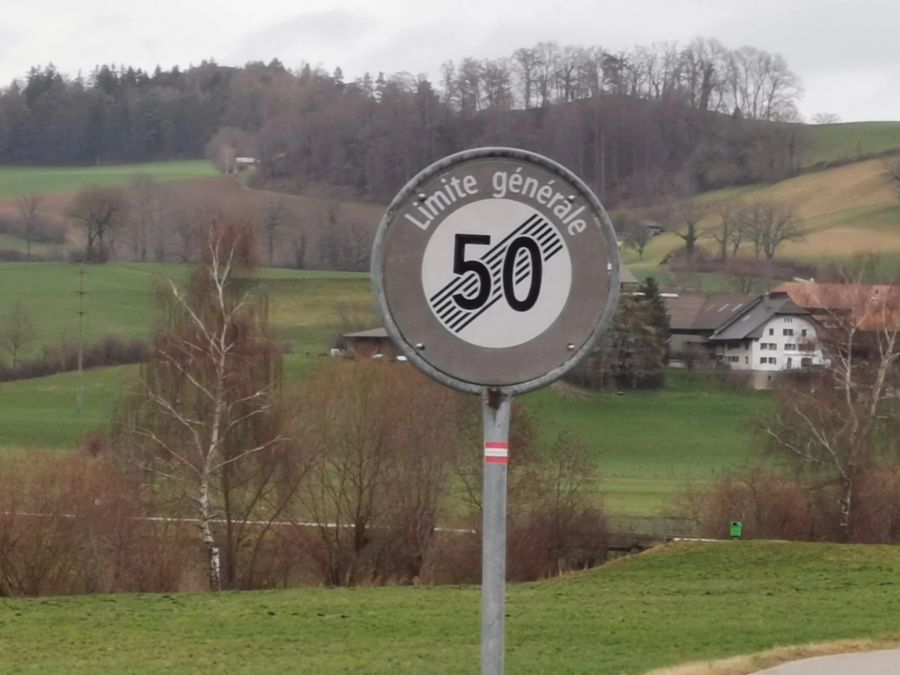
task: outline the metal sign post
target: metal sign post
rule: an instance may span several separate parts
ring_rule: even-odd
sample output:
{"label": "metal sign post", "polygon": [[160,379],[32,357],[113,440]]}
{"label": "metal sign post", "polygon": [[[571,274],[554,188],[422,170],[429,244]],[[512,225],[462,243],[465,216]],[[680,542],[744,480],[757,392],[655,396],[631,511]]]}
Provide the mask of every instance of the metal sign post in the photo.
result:
{"label": "metal sign post", "polygon": [[587,186],[567,169],[538,154],[511,148],[478,148],[446,157],[423,170],[398,193],[383,217],[375,239],[372,260],[372,278],[376,301],[386,329],[401,353],[426,374],[448,387],[482,396],[484,424],[483,572],[482,674],[499,675],[503,672],[506,557],[506,511],[509,426],[512,396],[542,387],[562,376],[590,352],[611,323],[619,292],[619,257],[615,234],[603,207]]}
{"label": "metal sign post", "polygon": [[482,675],[499,675],[503,674],[505,609],[507,482],[509,425],[512,399],[498,390],[490,389],[483,394],[482,399],[484,438],[483,503],[481,669]]}

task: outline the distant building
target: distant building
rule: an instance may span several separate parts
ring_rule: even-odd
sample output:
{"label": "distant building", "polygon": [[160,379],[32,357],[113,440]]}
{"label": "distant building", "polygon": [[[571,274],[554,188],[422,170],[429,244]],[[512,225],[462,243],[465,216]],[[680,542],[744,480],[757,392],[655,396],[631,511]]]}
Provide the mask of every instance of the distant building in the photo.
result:
{"label": "distant building", "polygon": [[758,296],[746,294],[714,294],[695,292],[682,292],[678,293],[662,293],[670,323],[670,340],[669,344],[670,364],[676,366],[682,366],[705,362],[712,363],[715,355],[707,342],[718,328],[739,314],[748,306],[756,300]]}
{"label": "distant building", "polygon": [[251,157],[235,157],[234,164],[236,171],[240,171],[257,166],[259,164],[259,160],[255,158]]}
{"label": "distant building", "polygon": [[786,293],[770,293],[761,296],[738,312],[718,328],[708,339],[716,361],[736,371],[747,371],[751,373],[751,383],[756,388],[766,388],[772,385],[774,377],[778,372],[802,369],[825,365],[825,359],[817,340],[817,327],[808,311],[794,303]]}
{"label": "distant building", "polygon": [[384,328],[377,328],[368,330],[349,333],[342,335],[343,350],[346,355],[361,358],[394,358],[396,353],[393,343]]}
{"label": "distant building", "polygon": [[633,293],[638,291],[640,287],[640,282],[631,271],[626,266],[620,266],[620,290],[624,293]]}
{"label": "distant building", "polygon": [[842,317],[851,319],[861,332],[870,332],[888,330],[900,330],[900,286],[882,284],[874,285],[802,282],[793,282],[781,285],[776,290],[785,294],[797,305],[804,308],[823,326],[827,326]]}

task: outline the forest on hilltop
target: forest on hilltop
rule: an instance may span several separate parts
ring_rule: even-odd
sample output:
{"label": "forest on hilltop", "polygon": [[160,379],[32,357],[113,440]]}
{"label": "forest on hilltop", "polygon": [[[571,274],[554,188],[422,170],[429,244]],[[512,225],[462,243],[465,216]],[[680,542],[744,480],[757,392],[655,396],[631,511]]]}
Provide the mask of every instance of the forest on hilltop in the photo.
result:
{"label": "forest on hilltop", "polygon": [[51,65],[32,68],[25,78],[0,91],[0,164],[98,164],[209,156],[226,169],[236,156],[254,156],[262,163],[257,180],[300,192],[311,185],[342,186],[358,196],[386,200],[419,169],[447,153],[480,145],[513,145],[544,153],[577,171],[607,203],[644,203],[663,194],[681,194],[729,185],[784,178],[799,166],[804,141],[803,126],[794,124],[800,84],[782,57],[747,46],[733,51],[713,40],[697,39],[685,46],[664,43],[617,52],[544,42],[498,59],[467,58],[443,64],[439,83],[407,72],[346,80],[339,67],[332,72],[306,65],[292,71],[276,60],[234,68],[207,62],[183,70],[156,68],[152,73],[131,67],[98,66],[89,76],[67,77]]}

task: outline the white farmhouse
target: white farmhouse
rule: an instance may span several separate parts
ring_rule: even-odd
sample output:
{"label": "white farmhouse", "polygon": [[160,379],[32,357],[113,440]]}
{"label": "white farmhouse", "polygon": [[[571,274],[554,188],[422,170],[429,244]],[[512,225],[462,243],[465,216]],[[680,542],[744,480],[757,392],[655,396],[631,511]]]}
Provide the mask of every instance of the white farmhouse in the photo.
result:
{"label": "white farmhouse", "polygon": [[786,293],[771,293],[760,297],[720,326],[708,340],[708,344],[713,348],[716,360],[736,371],[750,371],[752,385],[757,388],[765,388],[772,385],[773,377],[779,372],[806,368],[823,365],[825,361],[817,340],[816,327],[806,310],[793,303]]}

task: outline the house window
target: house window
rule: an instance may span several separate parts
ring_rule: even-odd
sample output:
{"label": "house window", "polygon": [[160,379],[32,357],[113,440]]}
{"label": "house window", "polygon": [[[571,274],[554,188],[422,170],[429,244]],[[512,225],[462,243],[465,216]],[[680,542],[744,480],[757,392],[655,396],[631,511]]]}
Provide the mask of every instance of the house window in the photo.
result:
{"label": "house window", "polygon": [[767,350],[768,348],[768,343],[760,343],[760,349],[763,350]]}
{"label": "house window", "polygon": [[786,365],[787,369],[791,369],[793,361],[791,357],[789,357],[788,356]]}
{"label": "house window", "polygon": [[777,363],[777,359],[774,357],[768,357],[768,363],[772,365],[774,365]]}
{"label": "house window", "polygon": [[801,360],[801,366],[804,367],[808,367],[812,366],[812,358],[810,357],[803,357]]}
{"label": "house window", "polygon": [[786,343],[784,346],[785,351],[794,351],[796,348],[796,344],[790,343]]}
{"label": "house window", "polygon": [[793,329],[783,329],[783,335],[786,336],[793,336],[794,333]]}
{"label": "house window", "polygon": [[807,329],[801,329],[801,335],[802,337],[806,337],[807,335]]}
{"label": "house window", "polygon": [[760,360],[760,364],[763,365],[767,364],[768,362],[768,361],[767,357],[761,357]]}
{"label": "house window", "polygon": [[773,328],[769,328],[769,332],[767,333],[771,336],[774,336],[775,332],[775,329]]}
{"label": "house window", "polygon": [[792,322],[792,318],[790,317],[785,317],[784,321],[786,322],[784,323],[790,323]]}

